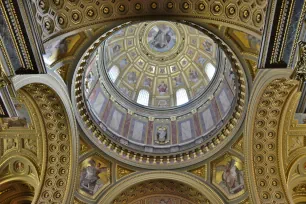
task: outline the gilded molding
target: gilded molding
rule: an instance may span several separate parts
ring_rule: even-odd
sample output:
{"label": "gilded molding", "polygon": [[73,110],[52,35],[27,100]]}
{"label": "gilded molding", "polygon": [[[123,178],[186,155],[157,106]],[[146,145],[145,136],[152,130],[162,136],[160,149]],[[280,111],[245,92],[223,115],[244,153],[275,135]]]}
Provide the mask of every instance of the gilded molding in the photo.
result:
{"label": "gilded molding", "polygon": [[[185,0],[180,2],[171,1],[161,2],[155,1],[143,2],[134,0],[127,2],[120,1],[114,4],[110,1],[95,4],[84,1],[65,1],[61,0],[56,2],[45,0],[33,0],[32,2],[36,9],[37,22],[42,26],[42,39],[46,41],[60,34],[85,27],[89,25],[94,25],[112,21],[117,21],[125,19],[133,19],[139,17],[153,18],[151,16],[160,16],[172,18],[174,17],[195,18],[217,23],[218,24],[235,25],[260,34],[262,31],[265,15],[266,1],[258,1],[254,0],[246,2],[237,3],[229,2],[214,2],[206,0],[194,1],[189,1]],[[55,15],[50,14],[50,8],[56,11]]]}
{"label": "gilded molding", "polygon": [[284,70],[283,73],[283,77],[278,76],[272,76],[273,72],[265,71],[260,73],[267,73],[255,83],[256,91],[252,94],[251,99],[252,102],[249,106],[249,110],[247,118],[247,123],[245,128],[246,134],[251,137],[245,137],[245,148],[248,184],[250,193],[251,200],[255,203],[291,203],[292,199],[288,194],[283,163],[283,158],[281,157],[283,149],[282,146],[284,141],[282,137],[283,124],[287,109],[293,96],[297,92],[299,83],[298,81],[284,78],[290,76]]}
{"label": "gilded molding", "polygon": [[185,186],[186,185],[192,190],[194,197],[191,199],[198,199],[202,203],[206,203],[202,200],[208,200],[208,203],[224,203],[222,199],[218,196],[216,192],[209,187],[209,186],[202,182],[192,176],[186,174],[173,171],[152,171],[150,172],[146,172],[129,176],[130,177],[123,178],[120,182],[113,186],[99,199],[98,203],[115,203],[114,201],[119,198],[126,189],[130,189],[137,185],[142,183],[145,181],[167,181],[175,183],[179,183]]}
{"label": "gilded molding", "polygon": [[70,188],[71,180],[69,180],[71,173],[70,167],[72,163],[71,139],[70,126],[68,123],[67,114],[61,100],[54,91],[45,85],[39,84],[32,84],[24,87],[23,90],[29,94],[38,106],[46,128],[46,141],[43,145],[43,150],[46,154],[43,160],[43,165],[41,182],[39,188],[36,192],[34,199],[34,203],[48,202],[46,203],[55,202],[65,203],[68,200],[67,195],[70,191],[64,190]]}

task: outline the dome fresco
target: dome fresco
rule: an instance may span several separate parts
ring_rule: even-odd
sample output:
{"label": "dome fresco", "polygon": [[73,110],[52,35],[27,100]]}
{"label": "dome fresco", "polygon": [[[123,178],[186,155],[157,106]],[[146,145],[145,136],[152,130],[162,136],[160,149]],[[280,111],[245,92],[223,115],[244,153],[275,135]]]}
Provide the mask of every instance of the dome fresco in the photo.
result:
{"label": "dome fresco", "polygon": [[88,60],[84,78],[84,92],[88,109],[93,120],[104,133],[121,144],[134,150],[157,154],[164,154],[178,152],[193,148],[202,143],[209,140],[219,132],[227,123],[232,114],[237,103],[237,83],[236,76],[232,68],[232,64],[221,48],[209,37],[195,28],[179,23],[160,21],[132,24],[117,31],[102,42]]}
{"label": "dome fresco", "polygon": [[[158,21],[156,22],[147,22],[136,24],[120,30],[108,39],[105,44],[103,51],[105,59],[103,66],[106,70],[107,74],[118,91],[127,98],[144,106],[164,108],[173,107],[184,104],[202,94],[206,89],[215,73],[216,59],[216,44],[208,37],[201,32],[189,26],[178,23],[170,22]],[[179,90],[186,92],[181,96]],[[148,93],[150,94],[140,95],[143,93]]]}

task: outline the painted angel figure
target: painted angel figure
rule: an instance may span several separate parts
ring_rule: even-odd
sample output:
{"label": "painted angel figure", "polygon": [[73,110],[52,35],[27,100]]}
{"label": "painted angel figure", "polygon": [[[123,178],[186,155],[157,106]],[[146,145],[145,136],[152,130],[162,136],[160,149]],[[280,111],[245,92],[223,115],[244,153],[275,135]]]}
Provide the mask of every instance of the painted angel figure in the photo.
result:
{"label": "painted angel figure", "polygon": [[100,163],[97,166],[95,160],[91,159],[89,162],[90,166],[88,166],[82,170],[80,177],[80,187],[87,192],[93,195],[99,188],[103,186],[103,183],[99,182],[100,179],[99,174],[107,171],[107,167],[102,167]]}
{"label": "painted angel figure", "polygon": [[217,166],[216,170],[219,171],[223,171],[222,177],[222,181],[218,184],[221,186],[225,189],[228,193],[233,194],[237,193],[243,189],[244,187],[243,172],[237,168],[235,164],[237,162],[233,159],[232,159],[225,165],[223,165]]}

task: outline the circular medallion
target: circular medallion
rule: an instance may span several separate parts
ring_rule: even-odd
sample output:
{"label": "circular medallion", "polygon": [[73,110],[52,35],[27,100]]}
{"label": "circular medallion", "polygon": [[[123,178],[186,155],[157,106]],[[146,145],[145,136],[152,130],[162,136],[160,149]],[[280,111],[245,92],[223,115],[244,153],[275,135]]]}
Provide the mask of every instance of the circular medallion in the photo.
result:
{"label": "circular medallion", "polygon": [[170,51],[176,45],[177,39],[177,35],[173,28],[171,26],[164,23],[162,23],[154,26],[149,30],[147,38],[147,44],[148,42],[150,48],[154,51],[162,53]]}
{"label": "circular medallion", "polygon": [[183,25],[178,23],[169,22],[163,21],[159,21],[157,22],[151,22],[140,24],[140,28],[138,30],[137,34],[138,41],[137,45],[140,49],[142,53],[144,53],[146,58],[147,58],[151,61],[156,61],[163,62],[170,61],[177,57],[183,51],[186,46],[185,40],[186,36],[186,31]]}

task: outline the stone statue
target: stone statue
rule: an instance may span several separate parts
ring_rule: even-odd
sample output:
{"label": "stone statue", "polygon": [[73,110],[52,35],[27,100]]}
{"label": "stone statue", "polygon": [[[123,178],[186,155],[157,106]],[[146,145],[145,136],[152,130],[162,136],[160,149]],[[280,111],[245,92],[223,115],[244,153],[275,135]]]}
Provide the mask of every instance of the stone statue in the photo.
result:
{"label": "stone statue", "polygon": [[156,141],[154,141],[158,144],[165,144],[169,142],[168,137],[167,131],[167,127],[159,127],[157,128]]}

